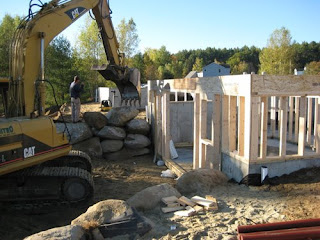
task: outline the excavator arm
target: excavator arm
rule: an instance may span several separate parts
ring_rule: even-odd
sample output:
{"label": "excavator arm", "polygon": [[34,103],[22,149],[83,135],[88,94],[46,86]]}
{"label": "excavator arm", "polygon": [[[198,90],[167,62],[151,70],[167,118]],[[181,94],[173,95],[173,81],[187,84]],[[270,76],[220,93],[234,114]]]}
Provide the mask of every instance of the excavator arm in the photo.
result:
{"label": "excavator arm", "polygon": [[[51,40],[87,12],[92,9],[99,27],[108,61],[108,63],[102,67],[98,67],[98,70],[106,80],[114,81],[118,87],[123,99],[140,99],[140,80],[137,71],[124,66],[123,54],[119,53],[119,45],[116,38],[110,15],[110,10],[107,0],[53,0],[47,4],[43,5],[40,11],[34,15],[29,15],[20,25],[15,33],[11,47],[9,94],[9,104],[7,114],[8,117],[21,116],[31,116],[36,112],[42,116],[45,104],[44,52]],[[92,68],[97,69],[97,67]]]}

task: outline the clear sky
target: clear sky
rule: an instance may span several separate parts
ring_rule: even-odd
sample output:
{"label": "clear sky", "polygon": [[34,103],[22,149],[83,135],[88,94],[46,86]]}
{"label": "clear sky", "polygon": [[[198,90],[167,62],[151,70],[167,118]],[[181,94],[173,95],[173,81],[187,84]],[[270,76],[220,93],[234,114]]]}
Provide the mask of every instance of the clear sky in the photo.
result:
{"label": "clear sky", "polygon": [[[320,41],[320,0],[219,0],[200,0],[194,1],[185,0],[110,0],[110,6],[113,12],[112,17],[115,28],[124,17],[127,21],[132,17],[136,24],[140,41],[139,49],[143,52],[145,48],[159,48],[164,45],[172,54],[185,49],[204,49],[208,47],[225,48],[241,47],[245,45],[250,46],[264,47],[271,33],[277,28],[285,27],[291,31],[292,39],[300,43],[303,42]],[[0,20],[7,13],[14,15],[26,15],[28,11],[29,0],[0,0]],[[62,33],[73,43],[76,35],[85,21],[82,18]],[[49,0],[42,0],[43,3]],[[38,0],[33,0],[35,4]]]}

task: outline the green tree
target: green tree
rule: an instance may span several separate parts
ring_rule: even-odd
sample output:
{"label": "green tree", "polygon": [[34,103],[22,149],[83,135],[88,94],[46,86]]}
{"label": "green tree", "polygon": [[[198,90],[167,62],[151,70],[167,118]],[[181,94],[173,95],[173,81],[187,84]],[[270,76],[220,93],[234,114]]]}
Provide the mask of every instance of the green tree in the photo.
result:
{"label": "green tree", "polygon": [[202,58],[197,57],[194,64],[193,65],[192,70],[194,71],[201,72],[204,66],[204,62]]}
{"label": "green tree", "polygon": [[139,38],[137,32],[136,24],[132,18],[131,17],[129,21],[128,22],[124,19],[123,18],[117,27],[117,36],[119,43],[119,50],[124,53],[126,58],[131,58],[137,51],[138,46],[139,42]]}
{"label": "green tree", "polygon": [[[46,66],[45,70],[46,75],[46,79],[48,79],[52,85],[47,85],[46,98],[46,104],[50,106],[55,105],[55,98],[59,105],[69,100],[69,85],[73,79],[72,77],[77,73],[73,69],[72,51],[70,43],[66,38],[62,37],[56,37],[50,44],[47,48],[45,56],[46,58]],[[52,87],[54,88],[55,95],[54,95]]]}
{"label": "green tree", "polygon": [[267,47],[263,49],[260,55],[260,60],[261,66],[260,71],[265,72],[269,74],[280,74],[284,75],[288,74],[292,74],[294,65],[295,65],[294,60],[294,50],[292,46],[292,38],[289,30],[283,27],[280,29],[276,29],[271,35],[268,41]]}
{"label": "green tree", "polygon": [[320,62],[313,61],[311,62],[310,63],[306,65],[306,69],[305,74],[310,75],[320,75]]}
{"label": "green tree", "polygon": [[83,81],[84,79],[85,87],[85,91],[82,95],[83,100],[90,100],[94,99],[95,95],[95,91],[97,87],[105,86],[114,87],[115,85],[112,81],[107,81],[96,71],[91,70],[92,65],[99,65],[106,64],[107,62],[106,56],[102,42],[100,38],[100,34],[97,25],[95,21],[88,17],[85,25],[80,32],[76,47],[73,51],[74,66],[77,71],[77,76],[78,74]]}
{"label": "green tree", "polygon": [[8,77],[9,75],[9,52],[11,42],[15,31],[18,26],[20,21],[22,19],[18,16],[13,17],[7,14],[3,17],[3,18],[0,23],[0,76],[4,77]]}

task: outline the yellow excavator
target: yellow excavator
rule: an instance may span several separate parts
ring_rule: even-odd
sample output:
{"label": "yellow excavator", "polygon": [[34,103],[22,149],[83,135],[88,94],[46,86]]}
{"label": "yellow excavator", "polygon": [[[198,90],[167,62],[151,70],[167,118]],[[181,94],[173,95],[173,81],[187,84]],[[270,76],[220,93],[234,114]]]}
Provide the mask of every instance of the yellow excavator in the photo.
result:
{"label": "yellow excavator", "polygon": [[140,81],[136,70],[124,66],[124,55],[119,52],[119,46],[111,19],[111,13],[107,0],[53,0],[40,6],[40,10],[32,13],[32,0],[31,0],[28,16],[23,20],[15,32],[11,46],[10,57],[9,80],[2,79],[0,86],[5,105],[4,106],[6,117],[0,119],[0,205],[11,204],[23,204],[30,205],[62,203],[74,203],[85,202],[93,197],[94,189],[91,172],[91,161],[88,155],[83,152],[71,150],[71,146],[66,132],[58,132],[52,119],[44,115],[45,103],[45,84],[49,81],[45,78],[44,69],[44,52],[51,40],[80,17],[91,9],[99,28],[107,57],[108,63],[102,66],[94,66],[93,69],[98,70],[105,79],[115,82],[121,94],[122,100],[140,100]]}

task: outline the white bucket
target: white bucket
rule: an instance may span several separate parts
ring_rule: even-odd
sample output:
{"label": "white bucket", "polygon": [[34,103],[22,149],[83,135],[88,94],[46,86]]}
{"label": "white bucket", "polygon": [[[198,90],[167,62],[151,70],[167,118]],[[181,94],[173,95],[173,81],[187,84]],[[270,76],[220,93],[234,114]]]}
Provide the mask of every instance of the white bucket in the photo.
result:
{"label": "white bucket", "polygon": [[268,174],[268,168],[265,166],[261,166],[261,184],[265,178]]}

